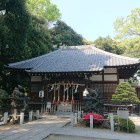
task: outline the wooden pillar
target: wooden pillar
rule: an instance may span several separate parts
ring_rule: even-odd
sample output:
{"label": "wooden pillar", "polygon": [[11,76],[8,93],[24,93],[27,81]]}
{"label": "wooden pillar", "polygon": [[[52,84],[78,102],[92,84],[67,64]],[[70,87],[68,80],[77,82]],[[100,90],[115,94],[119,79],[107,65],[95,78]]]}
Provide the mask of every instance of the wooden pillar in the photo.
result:
{"label": "wooden pillar", "polygon": [[44,99],[47,103],[48,99],[48,86],[47,82],[44,82]]}
{"label": "wooden pillar", "polygon": [[29,87],[29,95],[27,96],[31,97],[31,76],[33,75],[30,74]]}
{"label": "wooden pillar", "polygon": [[102,95],[103,101],[105,104],[104,97],[105,99],[104,88],[104,71],[102,71],[102,84],[103,88],[102,86],[103,90],[102,93],[103,91]]}

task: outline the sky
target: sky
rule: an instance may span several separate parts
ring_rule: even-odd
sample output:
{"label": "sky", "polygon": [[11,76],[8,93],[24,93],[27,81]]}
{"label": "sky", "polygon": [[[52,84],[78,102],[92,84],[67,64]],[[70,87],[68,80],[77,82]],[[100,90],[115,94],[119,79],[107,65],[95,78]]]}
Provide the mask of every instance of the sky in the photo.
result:
{"label": "sky", "polygon": [[99,36],[104,37],[108,36],[108,35],[113,38],[115,35],[113,24],[117,18],[122,17],[126,17],[130,14],[133,9],[138,8],[140,7],[140,0],[51,0],[52,3],[56,4],[62,15],[61,16],[61,20],[74,29],[77,33],[81,34],[84,38],[90,41],[93,41],[99,37]]}

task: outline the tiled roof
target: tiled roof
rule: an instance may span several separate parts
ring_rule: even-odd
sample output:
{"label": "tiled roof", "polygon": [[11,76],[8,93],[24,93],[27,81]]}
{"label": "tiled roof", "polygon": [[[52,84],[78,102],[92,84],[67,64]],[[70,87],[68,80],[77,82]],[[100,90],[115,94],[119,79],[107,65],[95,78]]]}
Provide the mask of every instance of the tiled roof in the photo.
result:
{"label": "tiled roof", "polygon": [[19,62],[15,63],[12,63],[8,65],[9,68],[20,69],[30,69],[31,72],[74,72],[81,71],[79,72],[96,71],[100,71],[106,66],[120,66],[137,64],[139,63],[138,59],[126,57],[110,53],[99,49],[95,47],[93,46],[95,45],[84,45],[82,46],[69,46],[61,48],[53,52],[34,58]]}

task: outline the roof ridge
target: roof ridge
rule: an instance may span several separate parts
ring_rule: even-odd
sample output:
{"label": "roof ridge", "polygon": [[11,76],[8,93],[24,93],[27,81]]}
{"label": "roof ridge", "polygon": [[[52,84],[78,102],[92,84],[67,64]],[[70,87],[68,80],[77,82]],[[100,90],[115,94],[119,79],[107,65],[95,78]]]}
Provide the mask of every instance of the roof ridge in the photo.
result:
{"label": "roof ridge", "polygon": [[[60,49],[63,50],[72,50],[81,49],[79,50],[84,49],[91,48],[91,45],[80,45],[76,46],[60,46]],[[94,46],[96,44],[91,44]]]}

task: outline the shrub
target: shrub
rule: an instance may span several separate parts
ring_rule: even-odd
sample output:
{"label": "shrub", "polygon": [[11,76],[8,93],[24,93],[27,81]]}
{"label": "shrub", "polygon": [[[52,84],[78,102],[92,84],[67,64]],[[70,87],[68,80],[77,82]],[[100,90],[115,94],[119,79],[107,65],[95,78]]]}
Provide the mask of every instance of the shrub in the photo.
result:
{"label": "shrub", "polygon": [[[127,119],[119,119],[119,121],[118,123],[118,118],[116,117],[114,117],[115,128],[116,130],[119,126],[120,127],[120,131],[128,132],[127,131]],[[130,133],[135,132],[135,124],[133,122],[133,120],[132,122],[129,118],[128,121],[128,130]],[[120,123],[120,124],[119,125],[119,123]]]}
{"label": "shrub", "polygon": [[114,102],[119,103],[125,103],[123,104],[132,103],[140,103],[140,101],[137,96],[136,93],[135,89],[132,87],[131,86],[129,83],[125,82],[121,83],[117,86],[117,87],[115,91],[115,94],[112,95],[112,99],[110,99]]}
{"label": "shrub", "polygon": [[8,94],[5,90],[1,89],[0,90],[0,110],[5,107],[7,106],[8,96]]}
{"label": "shrub", "polygon": [[93,117],[93,124],[94,126],[98,126],[103,123],[104,119],[104,116],[101,115],[96,113],[88,113],[83,116],[84,120],[86,126],[89,126],[90,122],[90,115],[94,116]]}

